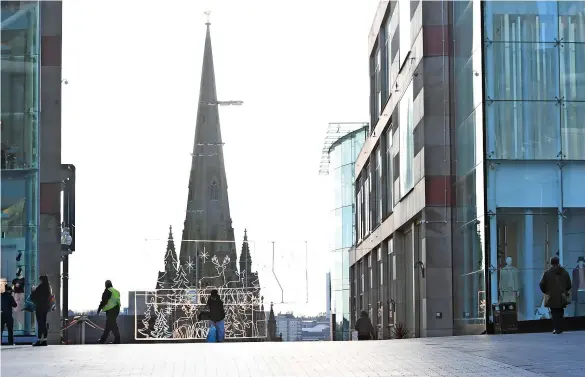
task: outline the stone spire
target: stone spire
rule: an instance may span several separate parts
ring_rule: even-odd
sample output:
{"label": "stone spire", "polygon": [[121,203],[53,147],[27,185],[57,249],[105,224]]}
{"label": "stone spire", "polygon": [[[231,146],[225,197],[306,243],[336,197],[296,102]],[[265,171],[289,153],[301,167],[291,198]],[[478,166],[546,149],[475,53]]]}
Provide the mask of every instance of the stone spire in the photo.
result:
{"label": "stone spire", "polygon": [[247,277],[251,277],[252,269],[251,270],[252,262],[249,247],[247,232],[245,228],[244,234],[244,238],[241,250],[239,261],[239,265],[240,269],[239,270],[240,274],[245,273]]}
{"label": "stone spire", "polygon": [[[164,259],[164,271],[162,274],[163,281],[162,288],[170,288],[174,280],[176,275],[177,263],[178,263],[172,231],[172,226],[169,226],[169,233],[167,241],[167,245],[165,254]],[[161,278],[159,274],[159,282]]]}
{"label": "stone spire", "polygon": [[[208,21],[205,41],[195,133],[189,182],[186,213],[180,251],[180,260],[183,265],[190,261],[197,261],[197,265],[188,278],[193,286],[204,288],[211,285],[220,286],[232,281],[237,281],[237,255],[234,240],[234,233],[231,221],[221,133],[210,30],[210,25]],[[211,261],[214,256],[222,263],[229,257],[224,273],[219,273]]]}

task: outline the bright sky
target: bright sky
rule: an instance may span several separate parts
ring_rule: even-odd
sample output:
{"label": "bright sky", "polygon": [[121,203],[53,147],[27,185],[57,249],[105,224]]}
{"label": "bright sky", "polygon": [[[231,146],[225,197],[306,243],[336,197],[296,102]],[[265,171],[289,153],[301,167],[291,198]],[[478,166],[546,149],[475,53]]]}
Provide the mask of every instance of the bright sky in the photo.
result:
{"label": "bright sky", "polygon": [[[75,310],[97,309],[104,281],[109,278],[122,292],[123,306],[127,306],[127,290],[154,289],[158,269],[162,269],[168,226],[172,224],[178,251],[185,213],[205,32],[205,10],[211,10],[211,29],[219,100],[243,100],[244,106],[220,108],[231,212],[239,257],[244,228],[248,228],[254,266],[259,272],[266,303],[274,301],[276,310],[314,314],[325,311],[325,275],[329,267],[332,236],[330,216],[333,191],[329,180],[318,175],[319,162],[328,121],[368,121],[368,73],[367,38],[378,0],[301,0],[297,1],[251,0],[222,0],[210,1],[170,0],[163,2],[131,0],[94,2],[66,0],[63,5],[63,76],[70,83],[63,88],[63,162],[77,165],[76,251],[70,260],[70,309]],[[272,271],[272,244],[275,240],[275,272],[284,290],[284,306]],[[305,281],[305,241],[308,248],[308,305]]]}

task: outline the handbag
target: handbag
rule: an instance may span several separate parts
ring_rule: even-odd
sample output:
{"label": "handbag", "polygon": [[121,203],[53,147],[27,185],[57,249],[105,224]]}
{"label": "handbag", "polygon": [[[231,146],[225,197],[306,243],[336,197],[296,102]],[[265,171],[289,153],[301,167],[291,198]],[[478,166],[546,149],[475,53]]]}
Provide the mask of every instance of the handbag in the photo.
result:
{"label": "handbag", "polygon": [[56,309],[56,300],[55,295],[52,294],[49,299],[50,312],[51,311],[55,311]]}
{"label": "handbag", "polygon": [[207,343],[213,343],[217,342],[217,330],[215,326],[213,325],[209,327],[209,330],[207,336]]}
{"label": "handbag", "polygon": [[30,296],[25,300],[25,302],[22,311],[35,312],[36,308],[36,306],[34,302],[32,300]]}

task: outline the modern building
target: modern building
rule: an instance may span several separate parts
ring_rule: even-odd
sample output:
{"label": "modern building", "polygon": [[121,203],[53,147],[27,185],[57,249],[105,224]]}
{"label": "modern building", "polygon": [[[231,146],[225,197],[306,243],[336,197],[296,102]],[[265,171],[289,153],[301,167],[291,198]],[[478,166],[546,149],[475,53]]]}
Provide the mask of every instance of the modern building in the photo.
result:
{"label": "modern building", "polygon": [[330,340],[330,325],[329,321],[305,320],[302,322],[302,326],[301,341],[326,341]]}
{"label": "modern building", "polygon": [[371,132],[356,162],[356,248],[350,253],[352,322],[362,309],[369,312],[382,337],[391,337],[393,325],[404,325],[415,337],[488,333],[494,331],[494,304],[509,303],[517,310],[518,331],[549,330],[548,311],[544,309],[538,282],[550,259],[555,253],[573,276],[573,302],[566,312],[569,325],[578,325],[585,300],[585,283],[580,282],[579,260],[585,260],[585,178],[585,105],[585,74],[578,63],[585,55],[585,2],[497,1],[381,1],[369,35],[371,83]]}
{"label": "modern building", "polygon": [[341,123],[329,123],[322,152],[322,158],[320,168],[320,174],[330,176],[333,187],[332,217],[334,226],[332,243],[330,249],[331,266],[330,271],[330,281],[328,303],[331,314],[330,322],[331,340],[350,340],[351,336],[350,323],[350,315],[351,309],[349,305],[350,290],[349,269],[349,252],[355,241],[355,190],[354,186],[355,178],[355,168],[354,164],[368,134],[369,124],[362,122],[345,122]]}
{"label": "modern building", "polygon": [[325,314],[326,312],[326,318],[329,319],[331,318],[331,273],[327,271],[326,276],[326,309]]}
{"label": "modern building", "polygon": [[[2,175],[1,194],[2,226],[1,235],[1,269],[2,291],[6,283],[15,286],[15,297],[19,305],[14,314],[16,342],[29,342],[36,336],[35,316],[21,310],[26,296],[30,294],[32,285],[37,284],[39,275],[47,275],[59,306],[60,305],[61,225],[60,193],[62,189],[61,152],[61,39],[62,2],[37,1],[0,1],[1,23],[1,163]],[[60,311],[49,313],[49,343],[60,343]]]}
{"label": "modern building", "polygon": [[295,341],[300,341],[302,338],[303,320],[295,317],[292,313],[281,314],[279,313],[276,317],[276,334],[281,337],[282,341],[286,342]]}

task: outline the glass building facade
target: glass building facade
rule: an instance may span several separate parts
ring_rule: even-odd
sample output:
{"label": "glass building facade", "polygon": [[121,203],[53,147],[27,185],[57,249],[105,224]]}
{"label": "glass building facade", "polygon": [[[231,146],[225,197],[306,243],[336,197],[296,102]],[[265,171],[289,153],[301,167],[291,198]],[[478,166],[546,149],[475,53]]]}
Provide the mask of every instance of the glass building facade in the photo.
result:
{"label": "glass building facade", "polygon": [[573,289],[571,303],[565,311],[565,317],[585,317],[585,220],[585,69],[581,63],[585,57],[585,1],[492,1],[488,2],[458,1],[452,5],[453,35],[452,70],[452,167],[454,178],[453,247],[454,320],[457,333],[477,332],[493,321],[491,304],[506,302],[516,303],[520,325],[549,318],[538,283],[551,258],[556,255],[572,277]]}
{"label": "glass building facade", "polygon": [[39,181],[39,103],[40,53],[39,2],[1,1],[1,148],[1,208],[2,212],[1,235],[1,288],[3,292],[6,284],[13,286],[15,298],[19,306],[14,310],[15,327],[15,335],[31,335],[35,332],[32,315],[22,311],[25,297],[30,293],[31,285],[37,275],[38,259]]}
{"label": "glass building facade", "polygon": [[335,227],[333,244],[331,269],[331,310],[335,317],[335,322],[334,340],[350,340],[351,336],[350,321],[351,310],[350,305],[350,276],[349,251],[354,244],[355,236],[355,172],[355,161],[367,136],[368,130],[367,126],[343,136],[333,143],[329,150],[330,160],[330,175],[333,179],[334,195],[334,208],[333,212]]}

